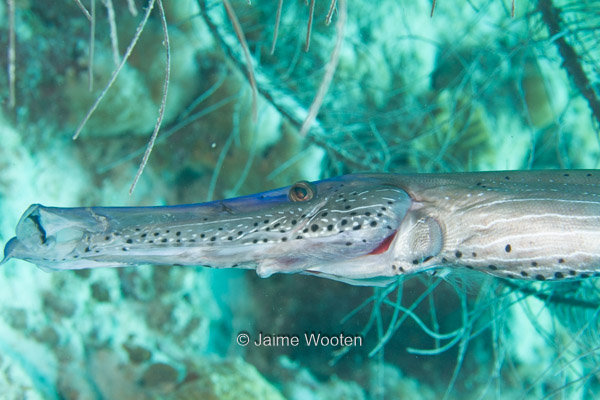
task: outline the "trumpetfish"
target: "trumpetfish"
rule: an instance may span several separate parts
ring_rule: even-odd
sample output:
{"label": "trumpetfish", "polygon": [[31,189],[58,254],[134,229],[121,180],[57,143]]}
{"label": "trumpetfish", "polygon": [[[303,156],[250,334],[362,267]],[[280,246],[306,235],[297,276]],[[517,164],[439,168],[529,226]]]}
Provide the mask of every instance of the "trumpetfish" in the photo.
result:
{"label": "trumpetfish", "polygon": [[19,220],[15,236],[5,246],[3,264],[12,258],[26,260],[46,270],[131,266],[141,264],[198,265],[218,268],[254,268],[259,276],[267,277],[275,273],[299,273],[320,276],[353,284],[384,286],[392,282],[400,275],[466,268],[505,278],[525,280],[573,280],[600,275],[600,170],[547,170],[426,174],[391,174],[377,173],[348,175],[313,182],[301,181],[286,187],[252,195],[197,204],[149,207],[91,207],[65,208],[31,205]]}

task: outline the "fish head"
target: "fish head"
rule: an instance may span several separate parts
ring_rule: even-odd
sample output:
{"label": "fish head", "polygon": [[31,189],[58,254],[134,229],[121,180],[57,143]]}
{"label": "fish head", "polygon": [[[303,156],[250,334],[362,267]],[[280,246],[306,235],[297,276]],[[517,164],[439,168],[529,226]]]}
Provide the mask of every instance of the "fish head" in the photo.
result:
{"label": "fish head", "polygon": [[19,258],[37,264],[40,268],[54,270],[124,266],[141,264],[202,265],[218,268],[254,268],[260,277],[267,277],[275,273],[300,273],[320,276],[356,284],[386,284],[415,258],[415,250],[422,246],[421,236],[431,233],[435,224],[424,223],[422,218],[415,219],[415,200],[387,174],[362,174],[345,176],[313,182],[301,181],[286,187],[252,195],[197,204],[153,207],[95,207],[63,208],[32,205],[21,218],[16,230],[17,234],[6,246],[4,262],[10,258]]}

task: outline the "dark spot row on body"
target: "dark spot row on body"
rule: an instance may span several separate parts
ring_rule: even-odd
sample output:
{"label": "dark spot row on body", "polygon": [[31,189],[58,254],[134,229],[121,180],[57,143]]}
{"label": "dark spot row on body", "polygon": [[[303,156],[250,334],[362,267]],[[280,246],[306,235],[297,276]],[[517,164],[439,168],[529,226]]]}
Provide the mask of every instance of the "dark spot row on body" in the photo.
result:
{"label": "dark spot row on body", "polygon": [[494,271],[499,269],[498,268],[498,267],[494,265],[488,265],[488,267],[489,269]]}
{"label": "dark spot row on body", "polygon": [[535,276],[535,279],[539,281],[545,281],[546,279],[543,275],[539,274]]}
{"label": "dark spot row on body", "polygon": [[510,253],[512,249],[510,244],[507,244],[505,247],[505,251],[508,253]]}
{"label": "dark spot row on body", "polygon": [[526,277],[530,276],[529,275],[526,271],[522,271],[520,272],[521,276]]}
{"label": "dark spot row on body", "polygon": [[505,176],[505,180],[510,180],[510,177],[509,176]]}
{"label": "dark spot row on body", "polygon": [[461,258],[463,254],[461,254],[463,253],[457,250],[455,253],[456,258]]}
{"label": "dark spot row on body", "polygon": [[537,262],[533,261],[531,262],[531,266],[535,267],[539,264]]}

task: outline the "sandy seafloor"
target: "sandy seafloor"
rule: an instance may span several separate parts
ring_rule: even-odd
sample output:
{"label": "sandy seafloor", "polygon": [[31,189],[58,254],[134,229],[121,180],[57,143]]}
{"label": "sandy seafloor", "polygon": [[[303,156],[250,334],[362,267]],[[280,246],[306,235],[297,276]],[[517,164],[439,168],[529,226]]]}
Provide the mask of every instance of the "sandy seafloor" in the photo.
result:
{"label": "sandy seafloor", "polygon": [[[90,22],[75,2],[15,1],[15,107],[9,105],[9,74],[0,73],[0,245],[9,241],[20,216],[32,202],[55,206],[183,204],[242,195],[287,185],[301,179],[313,180],[353,172],[438,172],[546,168],[598,168],[598,125],[569,70],[537,6],[551,4],[562,12],[561,36],[573,48],[596,96],[600,85],[597,1],[519,1],[512,19],[510,0],[439,1],[431,18],[431,1],[350,1],[338,68],[314,127],[305,138],[297,131],[316,92],[335,44],[338,13],[324,25],[330,2],[316,1],[310,50],[304,51],[309,9],[302,1],[284,1],[276,50],[270,54],[277,2],[230,0],[246,35],[259,85],[256,119],[252,115],[252,98],[238,42],[220,1],[164,0],[171,50],[171,76],[164,125],[148,165],[133,195],[127,194],[157,117],[165,74],[165,46],[156,5],[136,47],[114,85],[75,142],[70,138],[122,58],[148,3],[141,0],[95,1],[95,39],[90,47]],[[11,260],[0,269],[0,399],[420,399],[589,398],[599,392],[598,309],[556,304],[532,292],[557,293],[598,303],[595,279],[568,285],[531,284],[518,291],[484,275],[453,272],[448,280],[426,276],[409,277],[389,291],[288,274],[260,280],[253,272],[162,265],[47,273],[26,262]],[[330,346],[240,346],[235,339],[240,332],[300,336],[312,333],[362,335],[362,345],[343,349]],[[0,3],[0,65],[8,70],[10,1]],[[81,2],[91,12],[92,1]]]}

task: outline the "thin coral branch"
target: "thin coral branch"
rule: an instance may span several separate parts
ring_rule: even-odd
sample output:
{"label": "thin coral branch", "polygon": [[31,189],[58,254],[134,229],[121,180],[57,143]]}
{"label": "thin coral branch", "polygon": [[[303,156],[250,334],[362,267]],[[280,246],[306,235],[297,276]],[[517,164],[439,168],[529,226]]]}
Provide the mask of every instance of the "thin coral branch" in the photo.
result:
{"label": "thin coral branch", "polygon": [[344,36],[347,14],[347,5],[346,0],[340,0],[339,5],[338,20],[336,24],[336,29],[337,33],[336,42],[329,61],[325,69],[325,73],[317,93],[308,111],[308,114],[301,127],[299,136],[304,137],[307,133],[316,117],[323,102],[332,80],[339,61],[339,58]]}
{"label": "thin coral branch", "polygon": [[433,16],[436,4],[436,0],[433,0],[432,5],[431,11],[430,14],[430,18],[434,17]]}
{"label": "thin coral branch", "polygon": [[9,35],[8,58],[8,69],[9,91],[9,101],[8,103],[10,108],[14,108],[16,104],[15,86],[16,78],[16,66],[15,22],[15,5],[14,0],[8,0],[7,3],[8,7],[9,27]]}
{"label": "thin coral branch", "polygon": [[151,12],[154,6],[155,0],[149,0],[144,17],[138,26],[134,35],[119,65],[115,70],[106,86],[96,100],[78,127],[72,139],[76,140],[89,119],[105,96],[108,91],[111,87],[130,56],[149,18]]}
{"label": "thin coral branch", "polygon": [[515,14],[515,0],[512,0],[511,5],[511,18],[514,18]]}
{"label": "thin coral branch", "polygon": [[131,15],[135,17],[139,14],[135,5],[135,1],[133,0],[127,0],[128,8]]}
{"label": "thin coral branch", "polygon": [[257,117],[257,103],[258,99],[257,88],[252,60],[246,40],[240,23],[229,1],[230,0],[223,0],[226,12],[233,26],[236,35],[242,47],[246,64],[247,71],[252,93],[252,110],[253,120],[256,121]]}
{"label": "thin coral branch", "polygon": [[283,0],[279,0],[278,4],[278,8],[276,14],[276,18],[273,36],[270,54],[274,54],[275,49],[276,45],[281,16]]}
{"label": "thin coral branch", "polygon": [[[89,21],[93,20],[92,19],[92,17],[90,13],[81,2],[80,0],[74,0],[78,6],[84,14]],[[12,0],[8,0],[10,1]]]}
{"label": "thin coral branch", "polygon": [[311,0],[309,8],[309,17],[307,26],[307,30],[305,48],[305,52],[309,51],[310,42],[312,27],[314,13],[315,5],[315,0]]}
{"label": "thin coral branch", "polygon": [[334,13],[336,9],[337,1],[335,0],[331,0],[329,10],[326,17],[325,21],[325,25],[327,26],[330,25]]}
{"label": "thin coral branch", "polygon": [[119,48],[118,41],[117,27],[114,9],[113,5],[112,0],[103,0],[103,4],[107,10],[107,14],[110,30],[110,36],[114,62],[117,67],[120,62]]}
{"label": "thin coral branch", "polygon": [[560,15],[560,10],[553,6],[552,0],[539,0],[538,4],[542,15],[542,19],[546,25],[554,43],[558,49],[563,61],[561,65],[566,71],[571,78],[573,83],[582,95],[587,101],[593,116],[600,125],[600,101],[580,62],[580,58],[575,50],[567,41],[562,28],[562,19]]}
{"label": "thin coral branch", "polygon": [[153,148],[161,126],[164,117],[167,99],[170,77],[170,69],[171,61],[170,46],[167,23],[162,1],[163,0],[157,0],[158,7],[160,14],[164,37],[164,43],[166,56],[165,77],[163,88],[163,93],[159,113],[152,136],[149,141],[145,152],[133,182],[129,190],[129,194],[132,194],[143,172]]}
{"label": "thin coral branch", "polygon": [[95,39],[95,0],[91,0],[90,26],[89,52],[88,73],[88,88],[91,92],[93,88],[93,63],[94,59]]}

